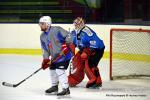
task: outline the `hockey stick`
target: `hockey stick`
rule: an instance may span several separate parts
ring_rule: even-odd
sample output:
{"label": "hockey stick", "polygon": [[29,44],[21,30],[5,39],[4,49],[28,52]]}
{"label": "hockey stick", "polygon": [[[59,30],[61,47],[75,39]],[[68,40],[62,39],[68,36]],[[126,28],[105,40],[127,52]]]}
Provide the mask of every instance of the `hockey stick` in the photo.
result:
{"label": "hockey stick", "polygon": [[17,87],[18,86],[25,81],[38,72],[43,68],[40,68],[37,70],[29,76],[18,83],[17,84],[13,84],[5,82],[2,82],[2,85],[10,87]]}
{"label": "hockey stick", "polygon": [[[29,76],[18,83],[17,84],[13,84],[5,82],[2,82],[3,87],[4,86],[11,87],[17,87],[18,86],[25,81],[31,77],[42,69],[43,68],[40,68],[37,70]],[[60,59],[61,56],[60,55],[55,59],[50,62],[53,62],[53,63]],[[52,63],[50,63],[50,64],[51,64]]]}

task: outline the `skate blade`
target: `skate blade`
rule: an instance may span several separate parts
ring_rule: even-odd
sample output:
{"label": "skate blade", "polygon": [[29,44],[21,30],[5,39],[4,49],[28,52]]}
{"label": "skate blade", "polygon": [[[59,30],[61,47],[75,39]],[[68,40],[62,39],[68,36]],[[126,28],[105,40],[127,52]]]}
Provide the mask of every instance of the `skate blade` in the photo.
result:
{"label": "skate blade", "polygon": [[58,92],[53,92],[51,93],[45,93],[45,95],[57,95]]}
{"label": "skate blade", "polygon": [[66,94],[68,95],[58,96],[57,95],[57,99],[69,98],[71,98],[70,94]]}

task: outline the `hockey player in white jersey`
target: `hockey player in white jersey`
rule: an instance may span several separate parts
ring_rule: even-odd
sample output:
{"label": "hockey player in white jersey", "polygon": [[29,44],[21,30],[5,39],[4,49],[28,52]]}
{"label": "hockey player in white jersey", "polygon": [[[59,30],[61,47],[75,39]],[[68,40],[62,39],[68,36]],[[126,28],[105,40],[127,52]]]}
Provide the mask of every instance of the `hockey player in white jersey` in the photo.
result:
{"label": "hockey player in white jersey", "polygon": [[[72,41],[72,37],[69,32],[58,26],[51,26],[52,22],[51,19],[52,18],[48,16],[44,16],[40,18],[39,23],[40,27],[43,32],[40,37],[42,50],[43,50],[43,58],[42,67],[44,71],[47,68],[49,68],[50,72],[51,81],[51,87],[44,92],[47,94],[57,93],[57,96],[61,96],[70,94],[69,86],[68,83],[68,79],[66,74],[65,71],[68,67],[70,60],[72,56],[71,49],[68,47],[71,45]],[[58,83],[60,83],[62,88],[62,91],[58,93]]]}

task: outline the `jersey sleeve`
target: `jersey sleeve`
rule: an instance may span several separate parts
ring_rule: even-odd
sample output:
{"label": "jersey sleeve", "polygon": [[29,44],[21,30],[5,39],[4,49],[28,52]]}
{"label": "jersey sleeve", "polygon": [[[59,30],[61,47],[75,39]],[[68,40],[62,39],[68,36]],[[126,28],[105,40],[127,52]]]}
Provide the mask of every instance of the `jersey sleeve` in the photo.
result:
{"label": "jersey sleeve", "polygon": [[48,47],[44,41],[42,37],[42,35],[40,38],[42,51],[43,57],[43,59],[48,59],[50,55],[50,53]]}
{"label": "jersey sleeve", "polygon": [[72,36],[72,40],[74,45],[77,46],[77,38],[76,34],[77,34],[75,30],[74,30],[71,32]]}
{"label": "jersey sleeve", "polygon": [[61,34],[64,39],[64,41],[68,44],[73,43],[72,34],[64,29],[60,27],[59,26],[59,30]]}

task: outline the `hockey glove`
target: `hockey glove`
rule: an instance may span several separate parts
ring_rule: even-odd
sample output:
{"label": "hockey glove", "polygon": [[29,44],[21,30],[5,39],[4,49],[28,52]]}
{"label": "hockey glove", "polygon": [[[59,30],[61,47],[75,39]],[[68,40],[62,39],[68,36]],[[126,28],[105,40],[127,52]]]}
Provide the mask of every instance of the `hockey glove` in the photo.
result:
{"label": "hockey glove", "polygon": [[88,54],[86,52],[82,52],[81,57],[82,60],[87,60],[88,58]]}
{"label": "hockey glove", "polygon": [[42,66],[43,71],[44,70],[49,67],[50,63],[51,63],[50,59],[43,59]]}
{"label": "hockey glove", "polygon": [[94,49],[88,48],[84,48],[83,51],[84,52],[89,56],[96,54],[95,53]]}

